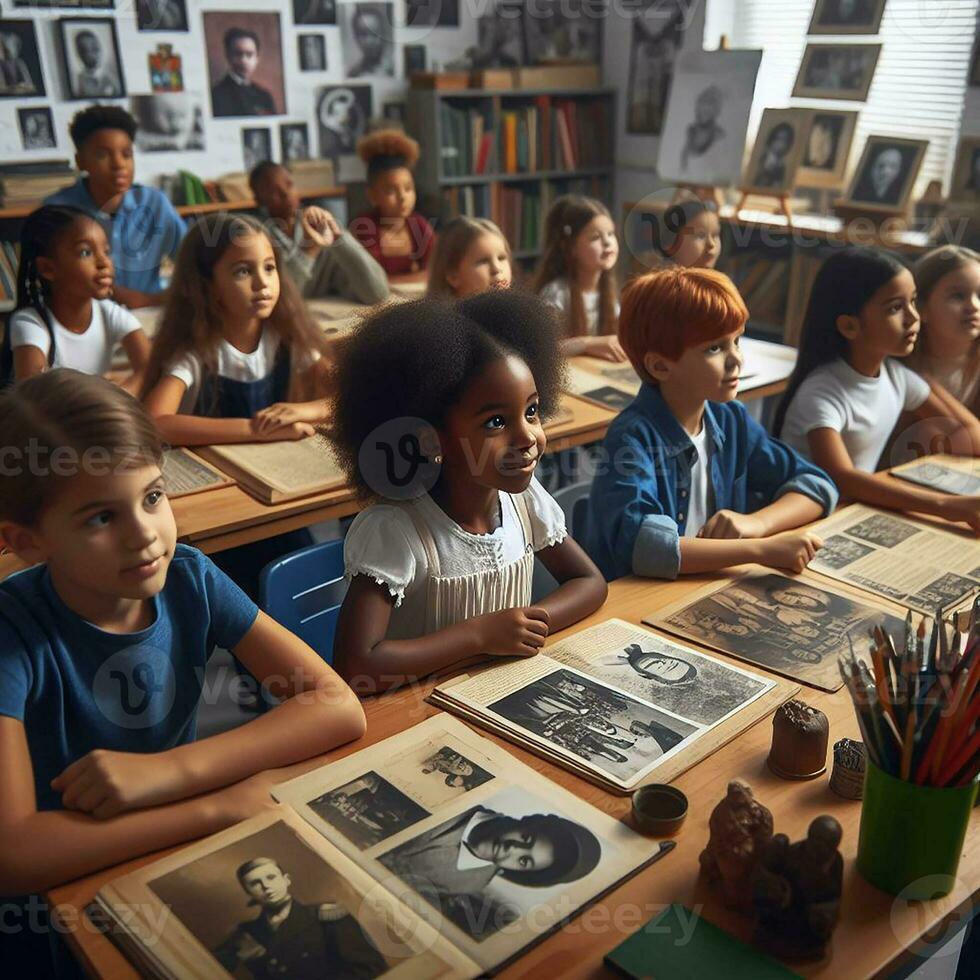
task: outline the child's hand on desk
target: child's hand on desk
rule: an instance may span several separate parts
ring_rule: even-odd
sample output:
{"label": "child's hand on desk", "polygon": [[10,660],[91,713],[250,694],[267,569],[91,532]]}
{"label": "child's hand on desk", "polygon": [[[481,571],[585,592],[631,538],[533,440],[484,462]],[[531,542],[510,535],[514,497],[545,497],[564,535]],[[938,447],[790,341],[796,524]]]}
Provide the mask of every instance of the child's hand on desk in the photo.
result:
{"label": "child's hand on desk", "polygon": [[800,573],[809,563],[824,543],[813,531],[791,530],[760,540],[762,551],[759,561],[766,566]]}
{"label": "child's hand on desk", "polygon": [[482,650],[492,655],[503,656],[534,656],[543,645],[548,634],[549,622],[548,612],[539,607],[516,607],[477,617],[472,622],[479,632]]}
{"label": "child's hand on desk", "polygon": [[951,496],[943,501],[941,516],[949,521],[967,523],[976,535],[980,535],[980,496]]}
{"label": "child's hand on desk", "polygon": [[755,515],[748,515],[729,510],[720,510],[709,519],[698,533],[698,537],[704,538],[725,539],[760,538],[765,537],[767,533],[764,523]]}
{"label": "child's hand on desk", "polygon": [[306,438],[315,434],[315,429],[309,422],[293,421],[282,424],[272,423],[262,423],[257,415],[251,421],[251,427],[257,441],[296,441]]}
{"label": "child's hand on desk", "polygon": [[276,403],[256,413],[252,420],[253,430],[259,435],[267,431],[300,422],[309,423],[318,420],[311,417],[311,405],[304,403]]}
{"label": "child's hand on desk", "polygon": [[616,362],[623,362],[627,360],[627,356],[617,337],[612,335],[603,335],[599,336],[583,338],[583,355]]}

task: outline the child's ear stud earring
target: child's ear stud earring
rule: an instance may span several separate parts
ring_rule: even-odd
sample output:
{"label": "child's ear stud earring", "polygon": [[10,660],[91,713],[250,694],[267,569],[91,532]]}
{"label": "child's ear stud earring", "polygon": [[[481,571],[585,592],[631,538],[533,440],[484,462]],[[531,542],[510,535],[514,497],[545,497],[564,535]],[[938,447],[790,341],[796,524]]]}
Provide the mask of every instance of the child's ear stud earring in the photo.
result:
{"label": "child's ear stud earring", "polygon": [[443,460],[442,455],[437,454],[432,458],[432,462],[437,465],[442,464]]}

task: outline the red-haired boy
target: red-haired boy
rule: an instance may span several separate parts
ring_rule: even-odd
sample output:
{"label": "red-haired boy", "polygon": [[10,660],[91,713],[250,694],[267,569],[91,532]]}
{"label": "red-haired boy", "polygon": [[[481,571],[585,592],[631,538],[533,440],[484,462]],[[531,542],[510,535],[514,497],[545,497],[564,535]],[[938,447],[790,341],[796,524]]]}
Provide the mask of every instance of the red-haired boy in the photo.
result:
{"label": "red-haired boy", "polygon": [[673,579],[679,574],[713,571],[749,561],[800,572],[822,544],[814,533],[795,529],[833,510],[838,492],[827,474],[772,437],[735,401],[742,364],[739,342],[749,312],[729,278],[710,269],[670,268],[635,279],[624,291],[619,324],[619,340],[644,383],[635,400],[613,422],[604,441],[604,458],[591,489],[584,539],[586,549],[609,580],[628,574]]}

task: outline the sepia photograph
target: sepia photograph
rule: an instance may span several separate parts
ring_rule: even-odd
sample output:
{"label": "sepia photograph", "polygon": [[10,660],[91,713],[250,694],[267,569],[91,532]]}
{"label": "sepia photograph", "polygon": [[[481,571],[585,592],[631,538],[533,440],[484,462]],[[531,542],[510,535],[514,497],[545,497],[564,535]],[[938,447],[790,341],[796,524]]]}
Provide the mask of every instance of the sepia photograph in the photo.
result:
{"label": "sepia photograph", "polygon": [[857,537],[879,547],[888,549],[898,546],[920,532],[921,529],[910,523],[888,514],[875,514],[847,528],[847,532],[850,536]]}
{"label": "sepia photograph", "polygon": [[796,183],[800,186],[833,189],[840,189],[844,185],[850,152],[859,112],[850,110],[821,110],[811,110],[808,132],[804,136],[803,156],[798,170]]}
{"label": "sepia photograph", "polygon": [[488,705],[489,710],[550,743],[590,762],[604,773],[621,780],[627,781],[681,744],[684,739],[698,732],[697,727],[576,673],[561,668]]}
{"label": "sepia photograph", "polygon": [[528,64],[541,64],[559,60],[598,63],[601,56],[601,33],[602,17],[596,15],[593,5],[587,0],[537,0],[526,8],[524,20],[525,50]]}
{"label": "sepia photograph", "polygon": [[122,75],[115,21],[109,18],[77,18],[67,17],[60,19],[57,23],[69,100],[95,100],[107,98],[120,98],[127,95]]}
{"label": "sepia photograph", "polygon": [[808,33],[837,35],[856,34],[878,34],[885,6],[886,0],[816,0],[813,14]]}
{"label": "sepia photograph", "polygon": [[373,916],[370,905],[287,825],[277,822],[150,881],[149,888],[225,970],[237,977],[307,978],[333,976],[371,978],[383,975],[398,959],[389,960],[393,944],[380,916]]}
{"label": "sepia photograph", "polygon": [[937,609],[956,604],[962,601],[965,595],[980,587],[980,582],[952,573],[946,573],[920,590],[908,600],[910,605]]}
{"label": "sepia photograph", "polygon": [[336,0],[292,0],[294,24],[298,26],[317,24],[322,25],[337,25],[337,7]]}
{"label": "sepia photograph", "polygon": [[378,857],[380,862],[474,941],[483,941],[543,904],[559,900],[598,866],[604,847],[593,831],[555,811],[555,806],[514,786],[508,788]]}
{"label": "sepia photograph", "polygon": [[279,14],[274,12],[204,11],[203,20],[213,115],[217,118],[275,115],[286,113],[280,20]]}
{"label": "sepia photograph", "polygon": [[743,190],[774,194],[786,194],[792,189],[804,148],[804,137],[807,127],[808,114],[806,110],[765,108],[743,183]]}
{"label": "sepia photograph", "polygon": [[965,202],[973,204],[980,203],[980,137],[961,137],[957,150],[949,196],[950,201]]}
{"label": "sepia photograph", "polygon": [[0,19],[0,98],[44,96],[46,94],[34,22],[30,20],[12,20]]}
{"label": "sepia photograph", "polygon": [[186,5],[186,0],[137,0],[136,6],[137,24],[137,29],[142,32],[159,31],[183,32],[188,31],[188,19]]}
{"label": "sepia photograph", "polygon": [[448,746],[443,746],[422,762],[421,771],[423,775],[442,778],[446,787],[468,792],[484,784],[494,778],[492,774],[465,757],[462,753]]}
{"label": "sepia photograph", "polygon": [[281,125],[279,130],[280,138],[281,161],[285,166],[292,162],[311,159],[308,127],[306,123],[290,123]]}
{"label": "sepia photograph", "polygon": [[843,535],[832,535],[824,540],[819,556],[821,564],[836,569],[844,568],[872,553],[874,549],[854,541]]}
{"label": "sepia photograph", "polygon": [[136,135],[136,147],[143,152],[188,151],[205,149],[202,99],[185,91],[133,96],[130,101],[131,110],[139,125]]}
{"label": "sepia photograph", "polygon": [[328,66],[325,39],[321,34],[301,34],[297,37],[300,71],[326,71]]}
{"label": "sepia photograph", "polygon": [[51,108],[46,107],[18,108],[18,120],[21,137],[22,146],[24,150],[38,150],[55,148],[56,140]]}
{"label": "sepia photograph", "polygon": [[772,671],[824,690],[835,691],[842,686],[836,658],[863,642],[869,628],[883,624],[890,629],[900,629],[901,621],[861,602],[776,573],[746,576],[701,597],[675,611],[656,617],[656,624],[677,634]]}
{"label": "sepia photograph", "polygon": [[365,850],[430,816],[430,813],[376,772],[371,771],[308,802],[308,806],[319,816],[330,824],[361,850]]}
{"label": "sepia photograph", "polygon": [[809,43],[805,49],[801,65],[792,94],[793,98],[821,98],[863,102],[867,99],[882,46],[878,44],[831,44]]}
{"label": "sepia photograph", "polygon": [[356,144],[366,131],[368,122],[372,114],[372,86],[365,84],[348,86],[344,85],[330,86],[320,89],[317,105],[317,115],[321,157],[337,161],[338,157],[356,154]]}
{"label": "sepia photograph", "polygon": [[394,44],[393,3],[357,2],[341,5],[340,27],[341,31],[341,47],[344,54],[344,69],[346,77],[353,78],[376,76],[394,77]]}
{"label": "sepia photograph", "polygon": [[267,127],[249,127],[243,128],[241,137],[243,157],[243,165],[245,173],[250,173],[255,166],[264,161],[273,159],[272,150],[272,139],[271,130]]}
{"label": "sepia photograph", "polygon": [[849,190],[846,196],[848,203],[866,208],[891,212],[902,212],[907,208],[928,144],[927,140],[914,140],[880,136],[869,136]]}

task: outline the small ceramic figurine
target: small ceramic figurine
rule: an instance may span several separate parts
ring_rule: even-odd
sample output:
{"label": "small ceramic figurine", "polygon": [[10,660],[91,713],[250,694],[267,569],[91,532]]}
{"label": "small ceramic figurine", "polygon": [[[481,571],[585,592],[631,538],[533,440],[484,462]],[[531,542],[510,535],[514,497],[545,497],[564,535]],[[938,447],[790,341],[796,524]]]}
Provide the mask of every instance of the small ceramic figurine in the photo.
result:
{"label": "small ceramic figurine", "polygon": [[822,957],[838,918],[842,886],[843,861],[838,849],[842,834],[841,824],[832,816],[824,815],[813,819],[805,839],[791,845],[785,834],[776,834],[763,851],[751,890],[753,903],[757,917],[755,941],[776,955],[788,959],[809,959]]}
{"label": "small ceramic figurine", "polygon": [[742,781],[734,780],[729,783],[726,796],[714,809],[709,820],[710,836],[708,844],[699,859],[702,870],[710,882],[719,882],[724,902],[728,907],[751,911],[751,880],[762,851],[773,837],[773,821],[770,811],[754,799],[751,787]]}

